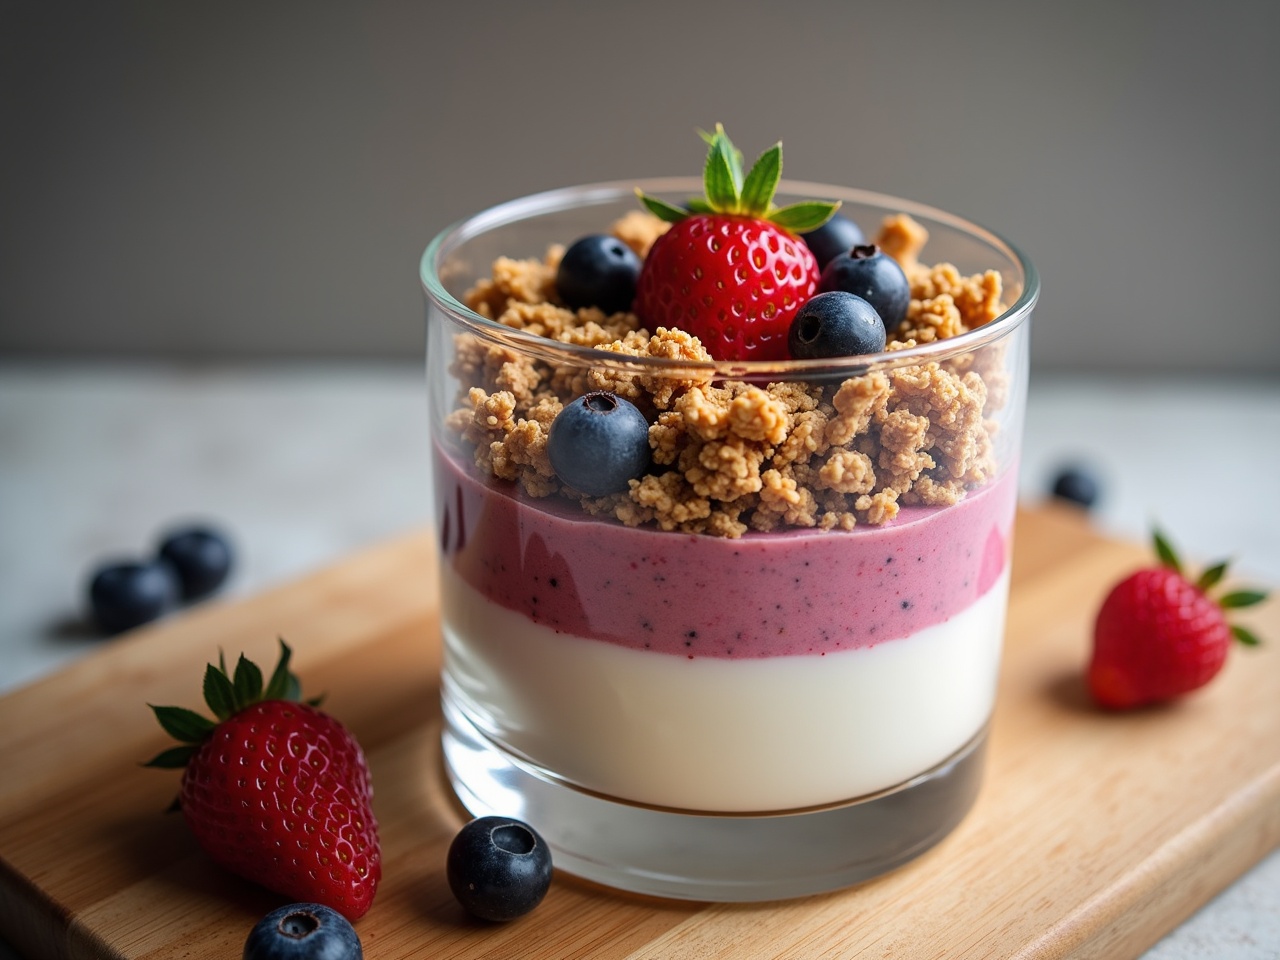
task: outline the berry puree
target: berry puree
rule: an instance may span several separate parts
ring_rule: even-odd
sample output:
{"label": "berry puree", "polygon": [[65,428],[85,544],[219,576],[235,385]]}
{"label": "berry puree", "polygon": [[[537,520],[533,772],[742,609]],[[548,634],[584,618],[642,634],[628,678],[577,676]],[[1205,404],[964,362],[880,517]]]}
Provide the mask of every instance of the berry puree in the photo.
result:
{"label": "berry puree", "polygon": [[1016,469],[1007,469],[999,478],[950,507],[904,507],[890,522],[841,532],[798,530],[746,535],[736,539],[658,531],[591,518],[556,498],[531,498],[512,483],[480,478],[437,447],[436,478],[442,553],[459,577],[487,599],[551,630],[634,649],[691,658],[750,659],[805,655],[872,647],[950,620],[992,589],[1007,565],[1016,494]]}

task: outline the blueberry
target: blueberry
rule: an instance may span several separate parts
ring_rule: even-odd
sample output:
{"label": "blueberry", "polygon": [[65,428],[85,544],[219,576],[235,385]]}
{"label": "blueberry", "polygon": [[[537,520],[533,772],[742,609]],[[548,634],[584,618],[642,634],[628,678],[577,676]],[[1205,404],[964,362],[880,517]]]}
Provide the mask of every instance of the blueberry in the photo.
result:
{"label": "blueberry", "polygon": [[840,290],[862,297],[876,309],[887,331],[894,331],[905,317],[910,299],[909,282],[898,263],[873,244],[861,244],[834,258],[822,272],[817,289],[818,293]]}
{"label": "blueberry", "polygon": [[295,903],[275,910],[263,917],[251,931],[244,945],[243,960],[363,960],[361,942],[350,922],[338,912],[326,906],[310,903]]}
{"label": "blueberry", "polygon": [[574,242],[563,255],[557,271],[556,286],[562,300],[572,309],[595,306],[607,314],[626,312],[632,308],[641,267],[640,258],[632,249],[616,237],[600,234],[584,236]]}
{"label": "blueberry", "polygon": [[544,898],[552,878],[552,863],[550,851],[542,837],[530,826],[518,820],[495,816],[487,816],[469,822],[456,835],[448,851],[446,867],[447,878],[454,895],[467,911],[484,920],[505,921],[517,918],[533,910]]}
{"label": "blueberry", "polygon": [[93,617],[101,632],[112,634],[131,629],[156,619],[176,606],[180,588],[176,573],[170,565],[160,560],[143,562],[112,562],[96,569],[90,581],[89,598]]}
{"label": "blueberry", "polygon": [[817,294],[804,304],[793,320],[789,330],[789,349],[794,359],[828,358],[876,353],[884,350],[886,343],[885,327],[875,309],[864,299],[842,290]]}
{"label": "blueberry", "polygon": [[183,599],[194,600],[208,596],[220,587],[226,579],[232,566],[233,554],[227,538],[215,530],[204,527],[194,527],[173,531],[164,538],[159,548],[159,557],[172,565],[178,575]]}
{"label": "blueberry", "polygon": [[835,214],[827,222],[810,232],[802,233],[801,237],[815,257],[820,272],[837,256],[847,252],[853,247],[864,243],[864,235],[856,223],[840,214]]}
{"label": "blueberry", "polygon": [[1074,503],[1087,509],[1095,504],[1100,494],[1100,483],[1092,471],[1082,466],[1065,466],[1054,477],[1051,490],[1054,497]]}
{"label": "blueberry", "polygon": [[547,451],[553,468],[562,482],[589,496],[600,496],[627,491],[629,480],[641,477],[649,466],[651,456],[648,435],[649,426],[642,413],[630,402],[609,392],[598,391],[583,395],[565,406],[553,421],[547,440]]}

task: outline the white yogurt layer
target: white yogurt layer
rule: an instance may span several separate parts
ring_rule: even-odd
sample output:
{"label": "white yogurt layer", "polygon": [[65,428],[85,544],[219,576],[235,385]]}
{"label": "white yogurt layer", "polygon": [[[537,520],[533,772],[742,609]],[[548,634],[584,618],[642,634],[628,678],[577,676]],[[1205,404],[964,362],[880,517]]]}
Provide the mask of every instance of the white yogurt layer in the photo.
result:
{"label": "white yogurt layer", "polygon": [[735,812],[785,810],[845,801],[896,786],[939,764],[971,739],[988,720],[994,701],[1008,591],[1008,567],[983,597],[948,621],[876,646],[821,655],[749,659],[687,658],[638,650],[553,631],[486,599],[444,566],[442,586],[446,673],[451,692],[479,729],[517,755],[583,788],[633,802],[692,810]]}

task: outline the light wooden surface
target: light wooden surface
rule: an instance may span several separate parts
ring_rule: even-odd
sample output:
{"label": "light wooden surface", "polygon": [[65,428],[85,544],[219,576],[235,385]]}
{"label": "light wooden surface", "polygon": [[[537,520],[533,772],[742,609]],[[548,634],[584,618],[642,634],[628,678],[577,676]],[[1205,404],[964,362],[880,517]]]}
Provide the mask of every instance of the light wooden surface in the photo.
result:
{"label": "light wooden surface", "polygon": [[941,846],[890,876],[842,892],[782,903],[725,906],[655,900],[619,894],[561,875],[536,913],[504,927],[470,922],[452,900],[441,869],[448,842],[464,818],[442,781],[439,751],[438,666],[431,538],[425,533],[386,545],[285,588],[237,604],[213,604],[118,640],[62,672],[0,700],[0,932],[30,957],[224,958],[238,956],[246,931],[279,899],[218,872],[194,846],[179,816],[162,813],[176,789],[176,775],[137,766],[165,744],[145,702],[197,704],[202,666],[222,648],[270,661],[278,633],[290,641],[306,691],[328,691],[327,708],[355,731],[370,757],[385,855],[384,883],[374,907],[358,926],[368,957],[514,958],[889,957],[1122,957],[1136,955],[1280,842],[1280,604],[1268,604],[1248,619],[1273,643],[1261,650],[1236,650],[1214,685],[1174,707],[1106,716],[1090,708],[1080,684],[1091,616],[1110,582],[1146,557],[1143,549],[1097,539],[1069,510],[1040,510],[1019,515],[1008,644],[985,784],[975,811]]}

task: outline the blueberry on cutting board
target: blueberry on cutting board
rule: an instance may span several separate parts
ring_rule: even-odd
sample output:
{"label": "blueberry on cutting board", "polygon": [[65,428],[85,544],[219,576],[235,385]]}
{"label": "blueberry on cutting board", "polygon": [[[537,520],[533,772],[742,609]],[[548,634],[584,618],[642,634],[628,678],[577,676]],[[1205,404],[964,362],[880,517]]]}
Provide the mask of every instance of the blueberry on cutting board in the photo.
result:
{"label": "blueberry on cutting board", "polygon": [[1076,504],[1087,509],[1094,506],[1101,494],[1101,485],[1095,473],[1090,469],[1082,465],[1070,465],[1062,468],[1055,474],[1051,486],[1051,493],[1054,498]]}
{"label": "blueberry on cutting board", "polygon": [[314,903],[296,903],[279,908],[263,917],[250,932],[243,949],[243,960],[363,960],[362,946],[358,936],[348,920],[331,908]]}
{"label": "blueberry on cutting board", "polygon": [[158,557],[173,566],[180,584],[182,597],[186,601],[196,600],[209,596],[225,582],[231,570],[234,557],[228,538],[220,532],[208,527],[199,526],[174,530],[164,537],[158,551]]}
{"label": "blueberry on cutting board", "polygon": [[493,921],[509,921],[530,912],[541,902],[550,886],[553,870],[550,851],[542,837],[529,825],[511,818],[488,816],[469,821],[456,835],[447,853],[446,874],[452,892],[466,910],[478,918]]}
{"label": "blueberry on cutting board", "polygon": [[175,572],[169,564],[157,559],[149,561],[112,561],[99,566],[92,574],[89,587],[89,601],[93,620],[103,633],[116,634],[137,627],[154,620],[176,607],[180,594],[180,586]]}

